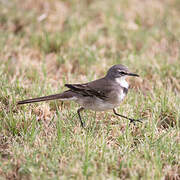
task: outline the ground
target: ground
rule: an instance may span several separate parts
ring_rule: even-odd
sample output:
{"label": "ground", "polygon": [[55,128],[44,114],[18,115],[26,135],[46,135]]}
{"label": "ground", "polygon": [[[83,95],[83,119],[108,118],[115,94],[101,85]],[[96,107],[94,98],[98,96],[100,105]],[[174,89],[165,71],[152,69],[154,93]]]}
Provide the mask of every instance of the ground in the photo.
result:
{"label": "ground", "polygon": [[[180,44],[180,4],[179,0],[91,0],[72,0],[66,1],[54,0],[50,1],[38,0],[0,0],[0,7],[0,132],[0,179],[129,179],[157,179],[176,180],[180,179]],[[18,100],[52,94],[61,92],[65,90],[64,83],[84,83],[104,76],[109,67],[115,64],[124,64],[133,72],[139,74],[141,78],[129,78],[128,80],[131,85],[128,95],[123,103],[118,109],[118,113],[135,118],[144,117],[144,122],[132,125],[125,119],[117,117],[111,112],[98,112],[86,111],[82,114],[83,120],[86,124],[86,129],[81,128],[76,112],[79,106],[72,102],[63,103],[58,101],[44,102],[20,106],[16,104]]]}

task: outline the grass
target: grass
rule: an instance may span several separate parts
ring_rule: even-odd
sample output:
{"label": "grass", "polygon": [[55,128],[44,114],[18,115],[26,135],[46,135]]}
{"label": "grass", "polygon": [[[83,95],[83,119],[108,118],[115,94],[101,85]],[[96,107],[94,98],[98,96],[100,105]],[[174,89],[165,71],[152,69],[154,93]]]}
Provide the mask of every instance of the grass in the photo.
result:
{"label": "grass", "polygon": [[[179,0],[156,1],[120,0],[104,1],[100,0],[68,1],[57,1],[29,0],[25,2],[21,0],[0,2],[0,122],[0,179],[167,179],[180,179],[180,70],[180,30],[180,11]],[[82,113],[83,120],[86,124],[86,129],[81,128],[76,112],[79,106],[72,102],[62,103],[58,101],[38,103],[21,106],[15,105],[18,100],[61,92],[65,90],[64,83],[87,82],[102,77],[110,66],[119,63],[127,65],[132,72],[138,73],[142,77],[128,79],[131,85],[131,89],[126,99],[118,109],[118,112],[134,118],[145,117],[144,123],[133,126],[127,120],[116,117],[112,112],[96,112],[86,111]]]}

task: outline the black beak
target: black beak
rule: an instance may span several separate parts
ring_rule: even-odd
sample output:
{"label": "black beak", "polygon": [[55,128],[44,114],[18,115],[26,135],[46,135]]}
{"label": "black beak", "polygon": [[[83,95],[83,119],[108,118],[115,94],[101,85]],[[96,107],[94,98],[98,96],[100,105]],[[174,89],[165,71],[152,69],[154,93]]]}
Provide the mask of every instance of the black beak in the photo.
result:
{"label": "black beak", "polygon": [[139,77],[139,75],[137,74],[131,73],[127,73],[128,76],[134,76]]}

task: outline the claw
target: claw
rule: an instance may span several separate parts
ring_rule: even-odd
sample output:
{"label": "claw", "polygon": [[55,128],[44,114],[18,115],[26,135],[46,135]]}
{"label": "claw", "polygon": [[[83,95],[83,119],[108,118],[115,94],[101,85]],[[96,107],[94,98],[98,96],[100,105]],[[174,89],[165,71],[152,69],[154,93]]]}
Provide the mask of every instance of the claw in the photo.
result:
{"label": "claw", "polygon": [[145,118],[140,118],[142,119],[130,119],[130,123],[134,123],[134,125],[136,121],[142,123],[144,123],[141,121]]}

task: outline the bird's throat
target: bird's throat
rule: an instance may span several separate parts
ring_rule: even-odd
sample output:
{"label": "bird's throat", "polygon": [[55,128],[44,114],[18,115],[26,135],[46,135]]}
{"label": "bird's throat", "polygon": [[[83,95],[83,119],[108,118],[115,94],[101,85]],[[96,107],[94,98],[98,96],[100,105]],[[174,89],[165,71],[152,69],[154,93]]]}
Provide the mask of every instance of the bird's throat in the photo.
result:
{"label": "bird's throat", "polygon": [[125,78],[126,77],[118,77],[120,78],[116,78],[115,81],[122,87],[128,89],[129,85]]}

